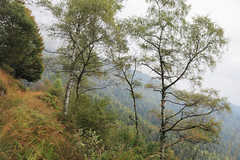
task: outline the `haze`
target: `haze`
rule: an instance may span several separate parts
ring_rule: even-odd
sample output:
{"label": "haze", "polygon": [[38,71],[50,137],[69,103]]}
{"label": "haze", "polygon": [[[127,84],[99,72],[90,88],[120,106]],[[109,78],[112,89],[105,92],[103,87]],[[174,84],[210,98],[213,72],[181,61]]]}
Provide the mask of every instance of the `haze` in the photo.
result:
{"label": "haze", "polygon": [[[225,36],[229,39],[228,49],[222,58],[221,62],[218,63],[216,68],[213,72],[209,71],[205,74],[204,79],[204,87],[213,88],[219,90],[222,96],[228,97],[231,103],[235,104],[240,105],[240,44],[240,17],[239,19],[240,11],[240,1],[236,0],[187,0],[188,4],[191,4],[192,8],[191,11],[191,15],[195,15],[198,14],[208,16],[215,22],[223,28],[225,32]],[[144,15],[147,7],[145,0],[129,0],[123,4],[126,6],[120,16],[124,17]]]}

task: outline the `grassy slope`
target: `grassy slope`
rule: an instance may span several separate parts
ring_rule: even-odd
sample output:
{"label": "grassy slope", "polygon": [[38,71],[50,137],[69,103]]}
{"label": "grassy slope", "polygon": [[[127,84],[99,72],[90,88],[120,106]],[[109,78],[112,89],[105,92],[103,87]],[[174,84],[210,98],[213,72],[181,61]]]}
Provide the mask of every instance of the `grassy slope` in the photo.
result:
{"label": "grassy slope", "polygon": [[23,87],[19,82],[0,70],[0,92],[5,93],[0,95],[0,159],[63,159],[64,153],[62,153],[67,144],[63,135],[64,127],[58,119],[60,114],[61,114],[61,110],[57,108],[58,105],[55,97],[46,94],[41,92],[36,92],[24,91]]}

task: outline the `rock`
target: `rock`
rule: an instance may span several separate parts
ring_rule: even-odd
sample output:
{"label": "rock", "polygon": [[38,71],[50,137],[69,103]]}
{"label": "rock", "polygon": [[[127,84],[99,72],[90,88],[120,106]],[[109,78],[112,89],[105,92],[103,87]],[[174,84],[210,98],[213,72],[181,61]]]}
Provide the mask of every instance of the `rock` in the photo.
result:
{"label": "rock", "polygon": [[0,87],[0,97],[5,97],[7,94],[5,89]]}

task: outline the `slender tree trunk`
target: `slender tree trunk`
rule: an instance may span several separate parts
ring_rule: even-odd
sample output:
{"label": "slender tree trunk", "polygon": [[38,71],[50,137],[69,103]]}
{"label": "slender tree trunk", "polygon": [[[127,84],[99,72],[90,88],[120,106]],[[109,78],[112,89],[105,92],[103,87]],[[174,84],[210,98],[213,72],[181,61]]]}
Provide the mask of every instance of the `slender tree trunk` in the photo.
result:
{"label": "slender tree trunk", "polygon": [[64,113],[66,116],[68,111],[70,98],[72,88],[74,84],[74,78],[73,80],[74,76],[72,71],[69,76],[69,80],[67,85],[65,97],[64,102]]}
{"label": "slender tree trunk", "polygon": [[[133,104],[135,116],[135,120],[133,120],[135,124],[136,130],[137,134],[136,132],[137,139],[137,143],[138,143],[139,135],[138,118],[137,111],[136,98],[133,85],[134,85],[133,82],[134,84],[133,79],[133,77],[132,78],[132,80],[130,81],[127,76],[126,74],[127,73],[122,70],[122,72],[124,76],[124,78],[123,78],[128,84],[130,88],[130,89],[127,90],[131,93],[132,101],[133,99]],[[132,75],[134,76],[135,75],[136,67],[136,60],[135,62],[135,66],[134,75]]]}
{"label": "slender tree trunk", "polygon": [[64,114],[67,115],[69,106],[71,91],[74,85],[74,75],[73,71],[74,72],[76,56],[75,52],[74,51],[72,56],[72,60],[71,64],[72,62],[71,72],[70,70],[69,80],[67,85],[65,97],[64,102]]}
{"label": "slender tree trunk", "polygon": [[160,136],[160,159],[163,160],[165,159],[165,144],[166,140],[165,142],[166,134],[166,128],[165,113],[165,95],[163,92],[162,96],[161,105],[161,121]]}
{"label": "slender tree trunk", "polygon": [[82,80],[83,76],[85,72],[85,64],[80,74],[77,79],[76,90],[76,104],[79,99],[80,95],[79,91],[80,89],[80,84]]}
{"label": "slender tree trunk", "polygon": [[138,121],[137,108],[136,103],[136,99],[134,95],[133,98],[134,107],[135,115],[135,123],[137,134],[137,144],[138,142],[139,134]]}

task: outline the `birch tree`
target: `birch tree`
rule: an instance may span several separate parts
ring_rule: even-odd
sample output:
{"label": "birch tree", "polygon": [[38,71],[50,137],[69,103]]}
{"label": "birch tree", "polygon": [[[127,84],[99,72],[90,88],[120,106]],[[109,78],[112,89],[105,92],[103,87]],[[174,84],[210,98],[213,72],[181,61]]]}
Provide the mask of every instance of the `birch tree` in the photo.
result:
{"label": "birch tree", "polygon": [[[227,39],[225,38],[223,29],[206,16],[195,16],[189,22],[187,18],[189,13],[190,7],[185,0],[147,0],[149,7],[145,17],[135,17],[130,19],[128,24],[129,34],[135,39],[142,50],[142,65],[146,67],[152,71],[154,78],[158,80],[158,83],[146,85],[148,88],[152,88],[161,94],[161,98],[158,111],[154,113],[160,120],[159,129],[159,137],[160,147],[159,151],[161,159],[167,159],[167,155],[166,150],[180,142],[185,140],[198,142],[206,140],[206,137],[213,137],[220,132],[220,124],[210,115],[230,109],[227,99],[219,96],[217,91],[213,89],[201,89],[202,76],[206,69],[213,69],[221,56],[227,43]],[[183,80],[193,86],[192,90],[178,90],[178,84]],[[168,140],[168,136],[173,133],[176,135],[175,140]],[[174,106],[179,109],[174,112],[170,107]]]}
{"label": "birch tree", "polygon": [[112,54],[111,59],[116,69],[116,72],[113,74],[116,76],[126,84],[127,84],[127,86],[126,90],[130,93],[130,97],[131,97],[133,102],[134,116],[135,116],[133,120],[130,116],[130,118],[135,124],[136,129],[136,133],[137,141],[138,143],[139,133],[139,124],[137,106],[137,99],[138,99],[142,98],[142,94],[137,92],[136,89],[136,88],[141,86],[142,85],[139,79],[136,78],[137,68],[138,70],[139,63],[136,56],[132,55],[119,54],[119,55]]}
{"label": "birch tree", "polygon": [[[117,11],[121,9],[121,0],[60,0],[57,4],[53,4],[47,0],[42,0],[41,4],[48,8],[56,19],[58,21],[52,25],[51,30],[51,34],[55,37],[61,38],[64,42],[62,46],[57,51],[61,58],[62,62],[68,62],[69,64],[67,68],[62,68],[64,72],[69,72],[69,79],[67,85],[65,98],[64,102],[65,114],[67,113],[71,91],[75,83],[77,86],[77,90],[80,85],[83,75],[87,73],[86,69],[90,67],[87,66],[94,66],[94,63],[100,63],[94,60],[99,60],[99,55],[104,52],[104,50],[109,48],[117,39],[121,39],[117,33],[117,27],[115,21],[115,16]],[[74,81],[75,77],[77,80],[77,85]]]}

